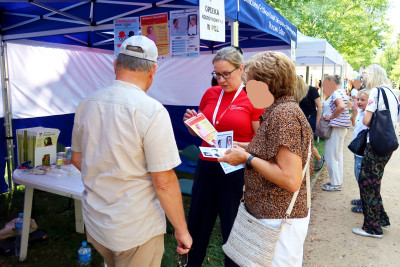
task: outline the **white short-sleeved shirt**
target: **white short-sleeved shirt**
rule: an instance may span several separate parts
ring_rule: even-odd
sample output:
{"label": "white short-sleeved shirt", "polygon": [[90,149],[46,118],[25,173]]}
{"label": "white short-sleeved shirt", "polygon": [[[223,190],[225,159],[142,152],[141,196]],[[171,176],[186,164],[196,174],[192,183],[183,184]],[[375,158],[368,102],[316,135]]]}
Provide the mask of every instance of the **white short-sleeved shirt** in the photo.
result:
{"label": "white short-sleeved shirt", "polygon": [[365,129],[368,129],[368,127],[363,124],[363,119],[365,114],[365,110],[363,109],[358,108],[357,117],[356,115],[354,130],[353,135],[353,139],[355,139],[360,132]]}
{"label": "white short-sleeved shirt", "polygon": [[359,91],[357,89],[353,88],[351,91],[351,97],[356,97],[357,99],[358,93]]}
{"label": "white short-sleeved shirt", "polygon": [[[396,123],[397,123],[399,118],[398,109],[398,103],[399,105],[398,99],[395,95],[393,91],[387,87],[380,87],[384,89],[387,97],[390,111],[392,119],[393,126],[396,127]],[[377,88],[373,88],[370,93],[367,105],[365,110],[369,111],[374,113],[377,109],[378,94],[378,90]],[[380,92],[379,99],[379,109],[377,110],[386,110],[382,94]]]}
{"label": "white short-sleeved shirt", "polygon": [[76,111],[72,140],[72,150],[76,152],[82,152],[82,180],[85,188],[82,201],[85,225],[88,232],[94,239],[106,247],[115,251],[124,251],[142,244],[157,235],[164,234],[166,230],[165,216],[154,189],[150,172],[158,172],[170,170],[180,164],[180,160],[168,112],[160,103],[147,95],[143,90],[132,84],[115,80],[112,85],[94,93],[81,103]]}

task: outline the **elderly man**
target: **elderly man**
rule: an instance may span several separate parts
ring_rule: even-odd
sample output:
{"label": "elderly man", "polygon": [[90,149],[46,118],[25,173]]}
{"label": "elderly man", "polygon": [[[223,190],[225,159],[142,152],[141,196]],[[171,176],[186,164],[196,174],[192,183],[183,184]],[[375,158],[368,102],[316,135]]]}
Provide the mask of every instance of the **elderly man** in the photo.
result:
{"label": "elderly man", "polygon": [[82,199],[83,213],[88,239],[104,258],[108,266],[160,266],[164,249],[164,235],[166,231],[166,224],[164,212],[175,229],[175,237],[178,243],[177,251],[181,254],[188,253],[192,243],[192,239],[187,229],[178,181],[173,168],[180,164],[180,160],[168,112],[159,102],[149,97],[146,93],[152,83],[157,67],[156,63],[158,52],[154,42],[143,36],[133,36],[124,41],[120,48],[118,57],[114,62],[116,78],[111,85],[94,93],[81,103],[76,112],[72,140],[72,162],[82,173],[82,180],[85,188]]}

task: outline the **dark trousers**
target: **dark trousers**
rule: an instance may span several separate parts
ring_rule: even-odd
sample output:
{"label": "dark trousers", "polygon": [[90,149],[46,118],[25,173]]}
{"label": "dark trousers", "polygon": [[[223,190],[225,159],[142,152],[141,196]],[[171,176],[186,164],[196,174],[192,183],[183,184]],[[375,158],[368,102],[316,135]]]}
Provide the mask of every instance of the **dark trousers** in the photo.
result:
{"label": "dark trousers", "polygon": [[382,157],[376,154],[371,148],[370,144],[367,143],[362,162],[360,175],[358,180],[364,217],[364,221],[362,229],[368,233],[373,234],[383,234],[381,226],[390,225],[389,218],[384,209],[380,192],[381,184],[385,166],[392,155]]}
{"label": "dark trousers", "polygon": [[[235,219],[237,214],[239,204],[243,194],[244,174],[244,168],[228,174],[224,173],[219,163],[202,160],[200,159],[196,170],[194,182],[192,190],[192,197],[188,221],[188,225],[189,231],[193,239],[193,243],[192,248],[189,253],[189,257],[188,266],[193,267],[201,267],[205,256],[209,241],[217,216],[219,215],[221,223],[221,231],[224,244],[228,238]],[[225,266],[237,266],[237,265],[225,255]]]}

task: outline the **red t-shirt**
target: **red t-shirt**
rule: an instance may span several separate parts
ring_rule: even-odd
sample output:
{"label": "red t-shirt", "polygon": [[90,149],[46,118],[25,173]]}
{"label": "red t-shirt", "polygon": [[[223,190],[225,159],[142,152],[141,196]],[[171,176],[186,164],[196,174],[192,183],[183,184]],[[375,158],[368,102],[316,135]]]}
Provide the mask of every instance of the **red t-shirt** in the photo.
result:
{"label": "red t-shirt", "polygon": [[[218,132],[233,131],[233,140],[239,142],[250,142],[254,136],[252,125],[252,121],[259,121],[259,116],[263,114],[265,110],[261,109],[255,109],[248,98],[244,90],[243,89],[233,102],[232,101],[237,91],[227,93],[224,92],[218,111],[216,118],[217,123],[214,126]],[[212,124],[212,118],[220,96],[222,88],[219,86],[215,86],[208,89],[203,96],[199,106],[199,109]],[[200,153],[200,158],[209,161],[216,161],[216,159],[203,157]],[[208,147],[210,146],[207,142],[203,141],[202,146]]]}

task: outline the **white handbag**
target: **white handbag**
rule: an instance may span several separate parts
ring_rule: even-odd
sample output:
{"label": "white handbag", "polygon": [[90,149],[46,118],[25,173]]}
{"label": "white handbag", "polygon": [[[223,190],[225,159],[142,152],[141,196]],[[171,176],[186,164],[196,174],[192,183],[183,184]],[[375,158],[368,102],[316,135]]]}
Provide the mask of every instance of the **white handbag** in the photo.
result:
{"label": "white handbag", "polygon": [[[240,266],[245,267],[263,267],[270,266],[273,258],[276,245],[282,226],[287,223],[285,218],[278,228],[272,227],[259,220],[247,212],[243,199],[242,198],[238,211],[238,213],[228,239],[226,243],[221,247],[227,256]],[[311,154],[311,141],[310,143],[307,161],[302,173],[302,177],[306,176],[307,200],[307,207],[311,207],[310,171],[309,167]],[[299,190],[294,193],[290,204],[286,212],[286,219],[290,216],[292,210],[298,194]]]}

